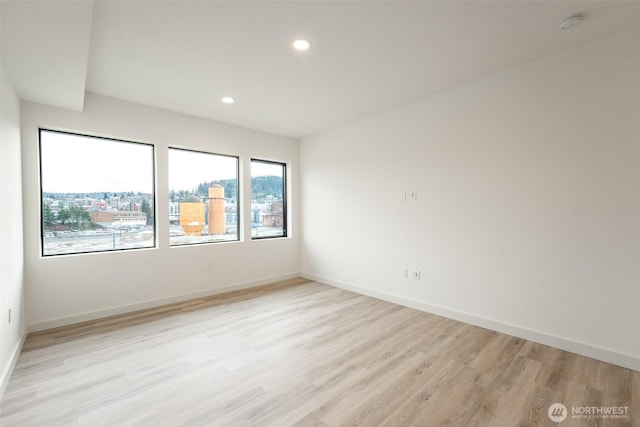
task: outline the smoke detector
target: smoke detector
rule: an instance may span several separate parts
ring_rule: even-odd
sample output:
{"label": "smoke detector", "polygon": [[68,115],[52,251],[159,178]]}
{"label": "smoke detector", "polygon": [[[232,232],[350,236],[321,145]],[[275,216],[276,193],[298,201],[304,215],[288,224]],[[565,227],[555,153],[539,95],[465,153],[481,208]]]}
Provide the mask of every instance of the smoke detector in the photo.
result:
{"label": "smoke detector", "polygon": [[560,30],[565,31],[571,29],[580,24],[584,17],[582,14],[578,14],[570,16],[564,19],[559,23],[558,27]]}

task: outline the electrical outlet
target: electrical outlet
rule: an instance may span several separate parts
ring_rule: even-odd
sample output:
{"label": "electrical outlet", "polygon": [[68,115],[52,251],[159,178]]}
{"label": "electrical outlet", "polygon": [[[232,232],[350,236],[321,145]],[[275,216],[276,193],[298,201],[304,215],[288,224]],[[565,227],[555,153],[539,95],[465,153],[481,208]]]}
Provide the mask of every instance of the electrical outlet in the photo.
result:
{"label": "electrical outlet", "polygon": [[407,193],[406,191],[402,191],[400,194],[400,200],[402,201],[406,201],[407,199]]}
{"label": "electrical outlet", "polygon": [[411,270],[410,275],[411,279],[416,280],[420,280],[421,276],[421,273],[419,269],[413,269],[415,270]]}
{"label": "electrical outlet", "polygon": [[408,268],[403,268],[402,271],[402,277],[404,278],[408,278],[409,276],[409,272]]}

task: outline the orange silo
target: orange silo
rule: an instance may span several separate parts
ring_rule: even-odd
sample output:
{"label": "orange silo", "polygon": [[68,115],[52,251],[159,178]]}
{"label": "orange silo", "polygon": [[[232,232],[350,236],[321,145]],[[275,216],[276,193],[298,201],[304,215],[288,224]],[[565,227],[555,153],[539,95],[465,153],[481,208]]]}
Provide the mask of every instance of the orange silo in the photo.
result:
{"label": "orange silo", "polygon": [[215,185],[208,188],[209,198],[209,218],[208,225],[209,235],[222,235],[226,234],[225,215],[225,207],[224,188],[220,185]]}
{"label": "orange silo", "polygon": [[190,196],[179,204],[180,212],[180,224],[186,235],[191,236],[199,236],[202,234],[202,230],[205,224],[205,206],[200,199],[194,196]]}

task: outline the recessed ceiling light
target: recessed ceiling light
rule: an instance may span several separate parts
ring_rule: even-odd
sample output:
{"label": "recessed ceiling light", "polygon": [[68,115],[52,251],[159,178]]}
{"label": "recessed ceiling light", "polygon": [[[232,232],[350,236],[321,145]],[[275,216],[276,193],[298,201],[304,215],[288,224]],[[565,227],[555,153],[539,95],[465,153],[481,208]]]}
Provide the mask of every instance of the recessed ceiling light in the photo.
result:
{"label": "recessed ceiling light", "polygon": [[233,104],[235,102],[234,98],[228,97],[224,97],[220,100],[224,103],[227,104]]}
{"label": "recessed ceiling light", "polygon": [[304,39],[299,39],[294,41],[292,45],[295,50],[301,51],[305,51],[309,49],[311,45],[310,42]]}
{"label": "recessed ceiling light", "polygon": [[577,14],[566,18],[561,21],[560,22],[558,26],[559,29],[565,31],[575,27],[580,24],[584,17],[582,14]]}

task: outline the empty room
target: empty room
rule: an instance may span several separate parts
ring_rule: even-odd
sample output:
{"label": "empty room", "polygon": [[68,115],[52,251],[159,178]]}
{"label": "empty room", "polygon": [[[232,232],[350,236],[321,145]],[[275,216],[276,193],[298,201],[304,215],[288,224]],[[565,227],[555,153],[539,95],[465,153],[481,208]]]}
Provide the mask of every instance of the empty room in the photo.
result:
{"label": "empty room", "polygon": [[640,1],[286,1],[0,0],[0,426],[65,426],[640,426]]}

